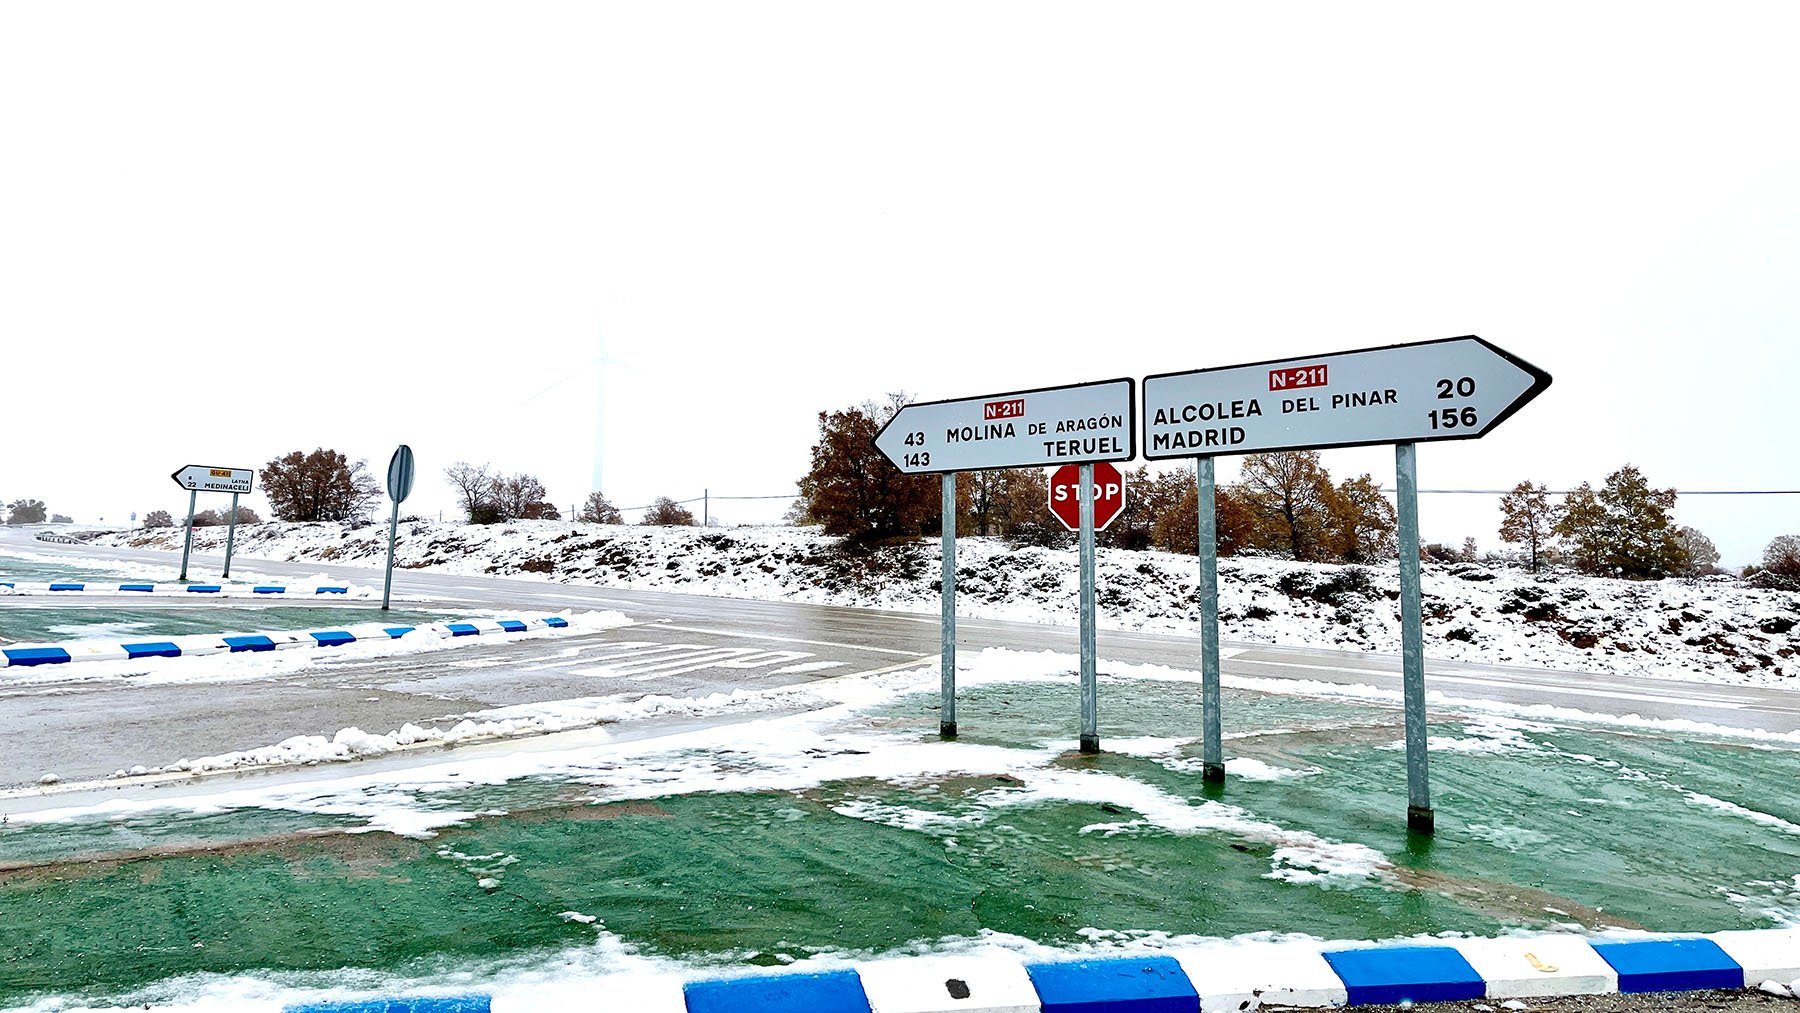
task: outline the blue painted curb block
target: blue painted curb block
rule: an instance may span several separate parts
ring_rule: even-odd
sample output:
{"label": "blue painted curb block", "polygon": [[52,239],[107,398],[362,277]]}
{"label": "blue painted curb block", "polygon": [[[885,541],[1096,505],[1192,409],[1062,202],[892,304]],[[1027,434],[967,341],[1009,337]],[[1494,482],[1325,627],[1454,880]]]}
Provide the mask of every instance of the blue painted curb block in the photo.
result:
{"label": "blue painted curb block", "polygon": [[1712,940],[1703,938],[1595,942],[1590,945],[1618,972],[1620,992],[1627,993],[1733,988],[1746,987],[1743,969]]}
{"label": "blue painted curb block", "polygon": [[857,973],[850,969],[831,972],[792,974],[691,982],[683,986],[688,1013],[870,1013],[870,1007]]}
{"label": "blue painted curb block", "polygon": [[62,648],[44,647],[6,648],[3,652],[9,666],[29,666],[66,663],[70,661],[70,654]]}
{"label": "blue painted curb block", "polygon": [[544,618],[545,625],[554,628],[562,628],[569,626],[568,621],[559,617],[552,616]]}
{"label": "blue painted curb block", "polygon": [[283,1013],[491,1013],[491,997],[481,995],[452,997],[432,997],[313,1003],[286,1006]]}
{"label": "blue painted curb block", "polygon": [[403,626],[385,627],[384,632],[392,639],[398,639],[414,631],[417,627]]}
{"label": "blue painted curb block", "polygon": [[85,584],[77,583],[51,583],[48,589],[53,592],[64,591],[81,591],[85,590]]}
{"label": "blue painted curb block", "polygon": [[253,594],[284,594],[288,591],[285,586],[253,586],[251,590]]}
{"label": "blue painted curb block", "polygon": [[182,654],[178,645],[169,641],[145,642],[121,645],[126,652],[128,659],[134,659],[148,657],[178,657]]}
{"label": "blue painted curb block", "polygon": [[154,584],[141,583],[139,584],[120,584],[117,589],[122,592],[131,592],[154,593]]}
{"label": "blue painted curb block", "polygon": [[1324,952],[1322,956],[1345,984],[1350,1005],[1476,999],[1485,997],[1486,983],[1462,955],[1452,947],[1430,946],[1405,946]]}
{"label": "blue painted curb block", "polygon": [[315,589],[315,594],[347,594],[349,589],[342,586],[320,586]]}
{"label": "blue painted curb block", "polygon": [[449,623],[444,626],[455,636],[479,635],[480,631],[476,626],[466,623]]}
{"label": "blue painted curb block", "polygon": [[526,624],[517,620],[500,619],[496,622],[505,632],[524,632],[527,628]]}
{"label": "blue painted curb block", "polygon": [[186,591],[190,593],[222,593],[222,585],[203,585],[195,584],[186,586]]}
{"label": "blue painted curb block", "polygon": [[314,638],[318,646],[336,646],[355,642],[355,636],[345,630],[330,630],[328,631],[313,631],[309,635]]}
{"label": "blue painted curb block", "polygon": [[232,653],[248,651],[253,652],[264,652],[276,650],[275,642],[270,637],[259,635],[245,635],[243,636],[227,636],[223,638]]}
{"label": "blue painted curb block", "polygon": [[1043,1013],[1199,1013],[1199,995],[1175,958],[1163,956],[1031,964],[1025,968],[1040,997]]}

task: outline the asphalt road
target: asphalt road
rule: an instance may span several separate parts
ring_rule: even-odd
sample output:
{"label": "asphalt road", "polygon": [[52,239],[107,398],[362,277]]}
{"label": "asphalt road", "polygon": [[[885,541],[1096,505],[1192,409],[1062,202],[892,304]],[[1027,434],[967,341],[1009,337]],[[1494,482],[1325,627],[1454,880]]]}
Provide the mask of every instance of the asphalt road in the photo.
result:
{"label": "asphalt road", "polygon": [[[617,610],[635,620],[633,626],[596,634],[473,646],[443,653],[329,661],[287,674],[249,680],[146,686],[127,679],[93,680],[71,665],[64,680],[9,684],[0,669],[0,789],[27,786],[49,771],[71,781],[101,777],[122,766],[167,764],[177,759],[264,746],[296,734],[330,735],[346,726],[382,732],[410,722],[438,722],[494,707],[633,692],[685,696],[794,683],[936,661],[939,631],[936,616],[776,601],[759,601],[405,570],[395,572],[395,599],[487,615],[524,611]],[[1800,730],[1800,695],[1779,689],[1429,661],[1427,687],[1451,700],[1486,700],[1778,731]],[[1396,656],[1227,642],[1226,674],[1369,685],[1398,691],[1400,662]],[[967,653],[991,647],[1076,652],[1077,632],[1070,627],[966,619],[958,624],[958,649]],[[1199,641],[1192,636],[1100,631],[1101,671],[1110,661],[1198,668]],[[30,541],[25,532],[0,530],[0,556],[11,543],[38,555],[127,560],[177,570],[176,554]],[[324,572],[336,580],[380,586],[379,570],[274,562],[238,557],[239,571],[274,577],[308,577]],[[216,573],[222,559],[200,556],[191,572]],[[45,604],[39,597],[0,600],[0,608]]]}

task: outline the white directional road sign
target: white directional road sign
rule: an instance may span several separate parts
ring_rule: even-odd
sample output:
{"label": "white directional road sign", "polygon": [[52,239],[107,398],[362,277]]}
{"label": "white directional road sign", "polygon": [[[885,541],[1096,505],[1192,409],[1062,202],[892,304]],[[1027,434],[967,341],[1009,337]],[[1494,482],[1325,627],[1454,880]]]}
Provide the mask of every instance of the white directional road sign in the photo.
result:
{"label": "white directional road sign", "polygon": [[875,437],[875,445],[901,472],[917,474],[1056,465],[1067,463],[1130,460],[1136,453],[1135,383],[1129,378],[910,405],[902,409]]}
{"label": "white directional road sign", "polygon": [[1550,375],[1474,335],[1455,338],[1146,377],[1144,384],[1145,458],[1156,459],[1243,454],[1267,451],[1479,438],[1551,385]]}
{"label": "white directional road sign", "polygon": [[246,494],[250,493],[255,471],[251,469],[225,468],[194,465],[189,465],[171,474],[174,481],[185,490]]}

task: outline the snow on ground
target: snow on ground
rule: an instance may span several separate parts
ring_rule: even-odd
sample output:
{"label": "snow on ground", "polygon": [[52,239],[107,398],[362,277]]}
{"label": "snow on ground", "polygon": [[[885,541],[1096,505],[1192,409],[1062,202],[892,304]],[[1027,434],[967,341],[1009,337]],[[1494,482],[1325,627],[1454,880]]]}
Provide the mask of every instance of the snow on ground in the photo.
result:
{"label": "snow on ground", "polygon": [[[1424,564],[1423,599],[1427,653],[1433,658],[1731,682],[1781,683],[1800,675],[1800,594],[1751,588],[1729,577],[1638,582],[1463,564]],[[397,565],[463,574],[540,577],[558,582],[937,613],[940,554],[935,538],[856,553],[811,528],[777,527],[716,529],[610,526],[540,521],[481,526],[414,520],[401,523]],[[1399,653],[1398,570],[1392,563],[1363,568],[1232,556],[1220,564],[1221,635],[1225,640]],[[1078,566],[1074,550],[1017,546],[995,538],[958,540],[958,614],[966,617],[1073,624],[1077,616]],[[1104,549],[1098,551],[1099,623],[1107,628],[1189,633],[1197,631],[1197,561],[1189,555]],[[277,561],[381,566],[386,534],[377,526],[267,523],[238,529],[238,553]],[[180,530],[121,532],[100,539],[114,546],[179,549]],[[214,552],[225,537],[221,529],[198,529],[195,547]]]}

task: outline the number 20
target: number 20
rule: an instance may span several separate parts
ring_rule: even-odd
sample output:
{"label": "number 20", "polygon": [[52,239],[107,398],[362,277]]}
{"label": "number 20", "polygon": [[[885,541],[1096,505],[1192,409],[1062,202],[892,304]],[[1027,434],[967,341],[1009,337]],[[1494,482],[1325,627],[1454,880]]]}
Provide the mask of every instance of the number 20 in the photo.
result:
{"label": "number 20", "polygon": [[1453,381],[1447,378],[1440,378],[1437,382],[1437,399],[1450,399],[1454,396],[1466,398],[1472,396],[1477,388],[1474,378],[1465,376]]}

